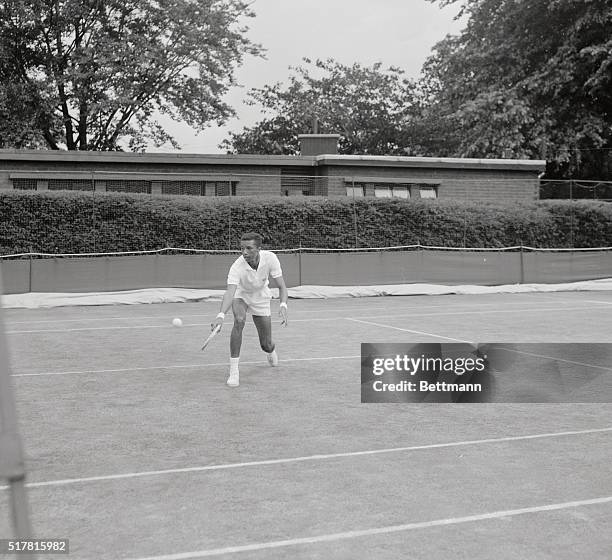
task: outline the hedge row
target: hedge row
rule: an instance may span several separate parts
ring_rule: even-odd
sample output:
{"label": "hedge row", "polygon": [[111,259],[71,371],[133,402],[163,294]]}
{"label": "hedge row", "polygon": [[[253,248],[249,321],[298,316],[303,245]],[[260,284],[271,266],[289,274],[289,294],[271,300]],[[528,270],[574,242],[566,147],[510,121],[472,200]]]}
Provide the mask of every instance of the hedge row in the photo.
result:
{"label": "hedge row", "polygon": [[612,204],[599,201],[545,201],[510,204],[489,204],[452,201],[418,201],[394,199],[252,198],[157,197],[123,193],[41,192],[5,191],[0,194],[0,254],[28,252],[67,253],[133,251],[175,247],[199,249],[237,249],[239,236],[249,230],[261,232],[268,248],[322,247],[331,248],[374,247],[416,244],[457,247],[501,247],[521,244],[547,248],[612,246]]}

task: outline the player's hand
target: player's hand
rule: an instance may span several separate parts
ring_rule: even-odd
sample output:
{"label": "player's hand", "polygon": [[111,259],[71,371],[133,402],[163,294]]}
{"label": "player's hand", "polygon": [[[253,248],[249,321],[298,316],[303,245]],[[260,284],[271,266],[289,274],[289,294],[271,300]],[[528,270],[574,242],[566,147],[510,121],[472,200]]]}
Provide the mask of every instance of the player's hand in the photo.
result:
{"label": "player's hand", "polygon": [[288,324],[288,316],[287,307],[285,306],[280,306],[279,311],[279,316],[281,319],[281,325],[286,327]]}
{"label": "player's hand", "polygon": [[220,328],[221,329],[222,328],[224,320],[222,317],[216,317],[212,323],[211,324],[211,331],[215,329],[218,325]]}

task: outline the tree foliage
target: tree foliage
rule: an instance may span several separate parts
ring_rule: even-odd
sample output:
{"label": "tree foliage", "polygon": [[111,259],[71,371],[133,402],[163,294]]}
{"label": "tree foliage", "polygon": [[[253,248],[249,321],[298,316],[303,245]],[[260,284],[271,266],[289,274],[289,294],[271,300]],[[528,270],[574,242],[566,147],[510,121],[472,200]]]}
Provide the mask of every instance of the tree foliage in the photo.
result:
{"label": "tree foliage", "polygon": [[233,81],[233,69],[247,54],[260,55],[261,48],[247,40],[241,18],[252,16],[247,3],[240,0],[80,0],[0,0],[0,147],[39,147],[93,150],[141,149],[148,143],[157,144],[174,140],[155,120],[155,113],[168,115],[201,130],[213,122],[222,123],[234,112],[221,98]]}
{"label": "tree foliage", "polygon": [[240,132],[231,134],[221,147],[232,153],[295,154],[299,152],[298,135],[311,132],[313,119],[317,117],[320,133],[336,133],[340,135],[339,152],[346,154],[406,154],[406,147],[403,143],[403,128],[413,112],[414,83],[405,78],[402,71],[396,68],[383,69],[380,63],[367,67],[357,63],[349,67],[331,59],[313,61],[304,58],[305,65],[292,68],[294,74],[290,76],[288,84],[278,83],[250,90],[247,104],[260,106],[266,116],[252,127],[246,127]]}
{"label": "tree foliage", "polygon": [[[469,17],[465,28],[459,36],[448,36],[434,47],[433,55],[426,61],[421,89],[421,118],[409,132],[413,142],[420,142],[423,150],[436,155],[454,155],[478,157],[526,157],[547,159],[549,176],[568,175],[601,178],[612,175],[612,2],[608,0],[578,1],[570,0],[464,0],[460,15]],[[429,0],[445,6],[458,0]]]}

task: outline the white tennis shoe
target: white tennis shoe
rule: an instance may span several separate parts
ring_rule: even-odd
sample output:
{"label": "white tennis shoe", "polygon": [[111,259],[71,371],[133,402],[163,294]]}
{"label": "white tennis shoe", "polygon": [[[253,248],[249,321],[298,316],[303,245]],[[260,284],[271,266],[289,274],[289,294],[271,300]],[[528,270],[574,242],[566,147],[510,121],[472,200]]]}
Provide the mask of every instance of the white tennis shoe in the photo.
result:
{"label": "white tennis shoe", "polygon": [[272,353],[268,353],[267,355],[267,359],[270,366],[274,367],[278,366],[279,360],[276,350],[273,350]]}
{"label": "white tennis shoe", "polygon": [[227,385],[231,387],[238,387],[239,385],[239,371],[237,370],[235,371],[231,371],[227,380]]}

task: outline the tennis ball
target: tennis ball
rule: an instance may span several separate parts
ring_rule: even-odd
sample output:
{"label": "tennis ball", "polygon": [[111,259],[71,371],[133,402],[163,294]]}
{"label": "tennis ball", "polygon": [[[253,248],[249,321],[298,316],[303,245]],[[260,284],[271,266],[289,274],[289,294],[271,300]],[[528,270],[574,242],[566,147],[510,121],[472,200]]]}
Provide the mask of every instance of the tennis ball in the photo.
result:
{"label": "tennis ball", "polygon": [[172,324],[176,327],[181,327],[182,325],[183,324],[181,319],[179,318],[175,318],[172,320]]}

